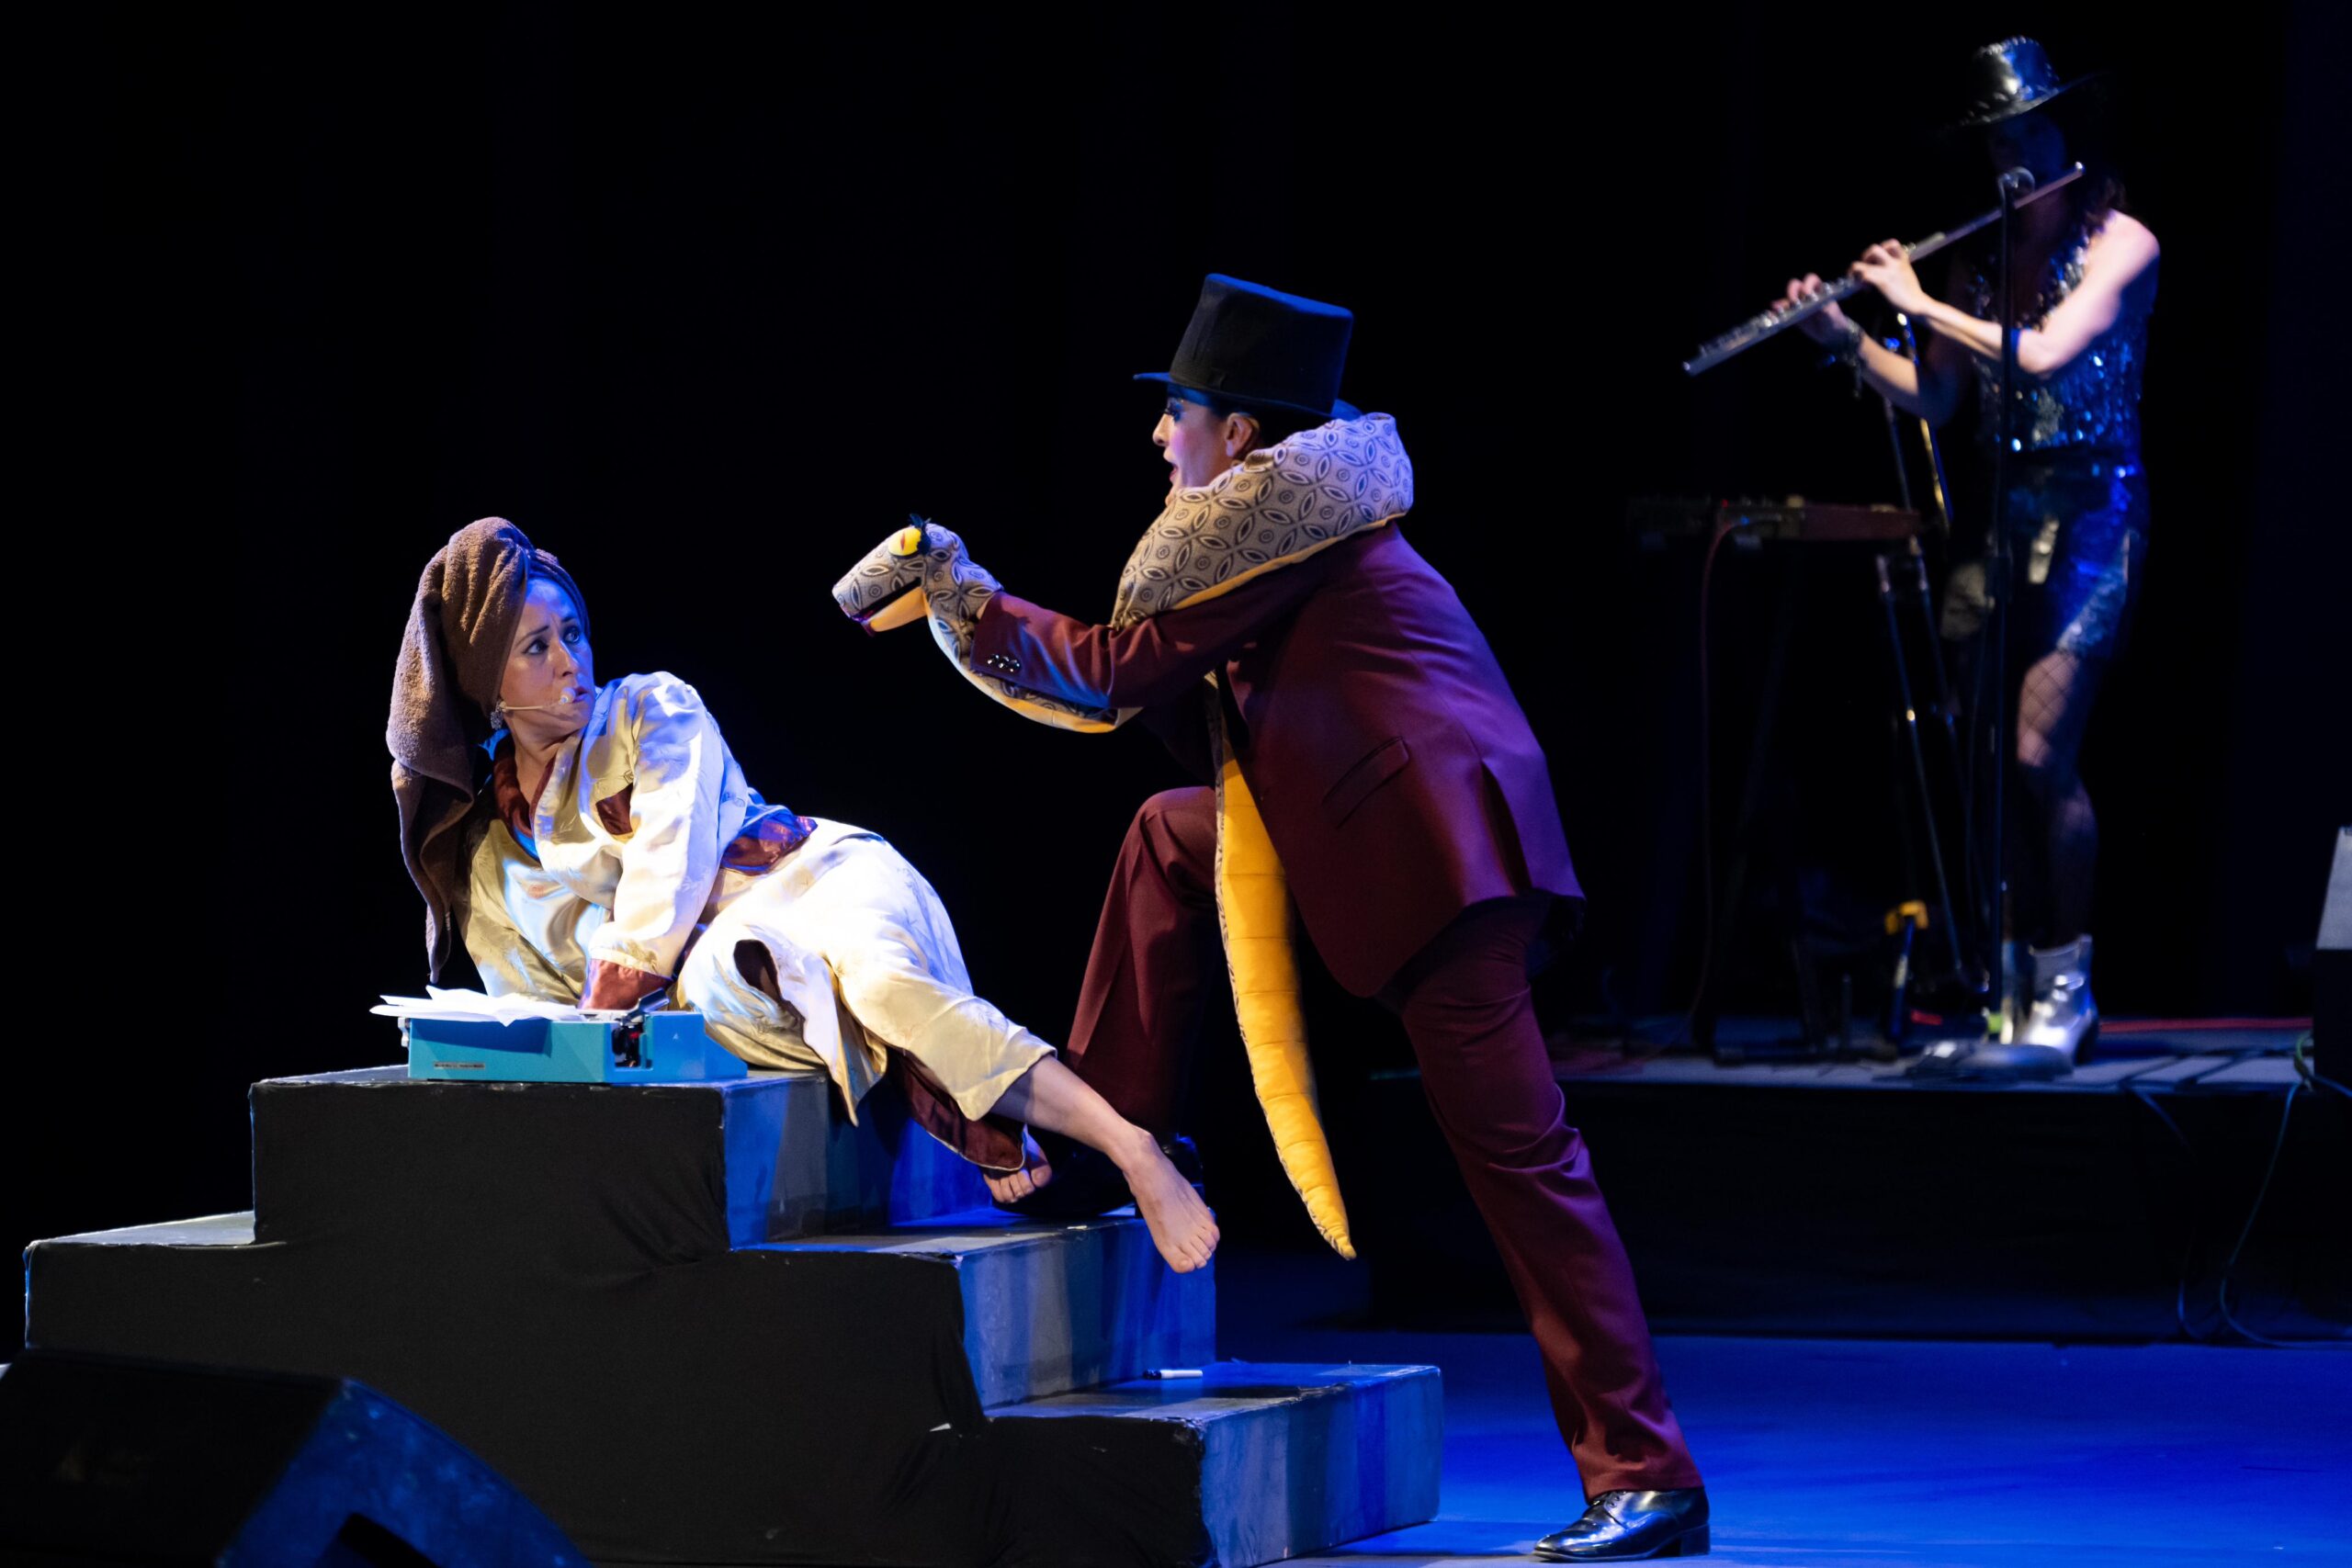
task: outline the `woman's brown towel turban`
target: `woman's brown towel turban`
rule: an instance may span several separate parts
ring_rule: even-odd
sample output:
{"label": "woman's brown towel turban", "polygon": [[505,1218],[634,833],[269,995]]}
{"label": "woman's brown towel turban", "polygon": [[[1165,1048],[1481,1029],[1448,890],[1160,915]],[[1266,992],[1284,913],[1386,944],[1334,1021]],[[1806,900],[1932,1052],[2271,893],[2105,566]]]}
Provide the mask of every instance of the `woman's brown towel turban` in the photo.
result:
{"label": "woman's brown towel turban", "polygon": [[536,548],[514,525],[495,517],[474,522],[454,535],[424,570],[398,659],[387,733],[404,861],[425,902],[429,975],[437,981],[466,916],[466,834],[459,830],[476,798],[486,759],[480,749],[493,728],[492,715],[528,583],[534,578],[552,578],[569,593],[586,636],[588,615],[578,589],[552,555]]}

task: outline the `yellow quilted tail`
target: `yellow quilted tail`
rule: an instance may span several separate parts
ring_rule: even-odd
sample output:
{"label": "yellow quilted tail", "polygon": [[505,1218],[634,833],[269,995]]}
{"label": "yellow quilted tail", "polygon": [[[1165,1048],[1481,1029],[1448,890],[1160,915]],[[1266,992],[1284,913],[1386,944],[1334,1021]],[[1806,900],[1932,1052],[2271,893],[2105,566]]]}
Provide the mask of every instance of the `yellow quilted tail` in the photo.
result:
{"label": "yellow quilted tail", "polygon": [[1285,874],[1243,773],[1219,729],[1218,822],[1216,875],[1217,905],[1238,1023],[1255,1088],[1283,1167],[1323,1238],[1344,1258],[1356,1258],[1329,1145],[1321,1122],[1304,1020]]}

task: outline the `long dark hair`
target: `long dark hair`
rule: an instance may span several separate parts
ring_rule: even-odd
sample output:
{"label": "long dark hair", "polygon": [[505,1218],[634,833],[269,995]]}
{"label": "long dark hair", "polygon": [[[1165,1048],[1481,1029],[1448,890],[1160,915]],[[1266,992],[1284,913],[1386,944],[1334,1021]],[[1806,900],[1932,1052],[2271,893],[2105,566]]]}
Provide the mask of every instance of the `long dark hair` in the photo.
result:
{"label": "long dark hair", "polygon": [[2097,80],[2031,112],[2044,118],[2063,139],[2070,159],[2082,164],[2086,173],[2068,194],[2069,207],[2078,219],[2095,229],[2112,212],[2128,210],[2125,185],[2116,166],[2109,141],[2106,82]]}
{"label": "long dark hair", "polygon": [[2129,211],[2124,182],[2113,161],[2100,126],[2086,114],[2056,121],[2072,157],[2082,164],[2086,173],[2075,184],[2071,201],[2076,215],[2095,229],[2113,212]]}

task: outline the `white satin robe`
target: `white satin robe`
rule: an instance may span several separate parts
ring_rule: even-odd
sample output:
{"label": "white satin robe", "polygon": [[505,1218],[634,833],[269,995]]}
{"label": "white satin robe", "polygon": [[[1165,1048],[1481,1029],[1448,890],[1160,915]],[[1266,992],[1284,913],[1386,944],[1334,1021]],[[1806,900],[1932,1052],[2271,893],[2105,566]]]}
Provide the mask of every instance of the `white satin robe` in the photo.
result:
{"label": "white satin robe", "polygon": [[[886,1066],[885,1045],[905,1049],[937,1079],[967,1117],[978,1120],[1052,1047],[973,993],[953,927],[933,887],[879,835],[818,818],[810,837],[766,871],[732,870],[720,858],[748,821],[776,811],[752,792],[695,689],[673,674],[625,675],[599,689],[588,725],[556,758],[533,811],[530,847],[494,819],[473,854],[465,942],[488,991],[576,1001],[585,993],[591,959],[671,977],[671,1004],[701,1012],[709,1035],[754,1067],[825,1070],[852,1114]],[[740,942],[764,947],[787,1006],[745,980],[735,962]],[[628,789],[628,830],[616,832],[595,807]]]}

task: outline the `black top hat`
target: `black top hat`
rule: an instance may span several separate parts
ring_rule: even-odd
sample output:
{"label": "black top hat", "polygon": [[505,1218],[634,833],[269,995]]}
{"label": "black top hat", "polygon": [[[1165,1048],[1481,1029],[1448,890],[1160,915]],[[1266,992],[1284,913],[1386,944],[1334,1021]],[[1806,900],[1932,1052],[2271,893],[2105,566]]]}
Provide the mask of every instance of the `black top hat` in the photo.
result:
{"label": "black top hat", "polygon": [[2020,36],[1984,46],[1972,57],[1964,81],[1968,112],[1949,128],[1954,130],[1984,127],[2039,108],[2068,91],[2098,79],[2098,73],[2061,82],[2039,41]]}
{"label": "black top hat", "polygon": [[1353,419],[1361,411],[1337,397],[1352,326],[1352,313],[1342,308],[1283,293],[1222,275],[1209,274],[1169,372],[1140,373],[1136,379],[1159,381],[1238,403],[1314,415],[1323,419]]}

